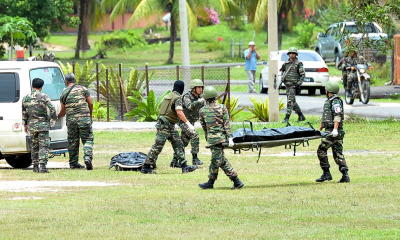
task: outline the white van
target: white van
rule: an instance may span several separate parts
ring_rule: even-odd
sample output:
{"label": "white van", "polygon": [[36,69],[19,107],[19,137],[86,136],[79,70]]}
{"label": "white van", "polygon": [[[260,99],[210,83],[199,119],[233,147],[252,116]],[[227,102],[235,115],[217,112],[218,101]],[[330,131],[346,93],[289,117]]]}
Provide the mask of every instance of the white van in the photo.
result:
{"label": "white van", "polygon": [[[24,128],[22,120],[22,101],[23,97],[31,92],[31,81],[35,78],[40,78],[44,80],[44,85],[42,91],[48,95],[56,109],[57,114],[60,110],[60,105],[59,98],[65,86],[63,74],[58,64],[52,62],[36,61],[0,61],[0,159],[5,159],[13,168],[25,168],[30,166],[32,162],[30,155],[30,145],[29,136],[24,132]],[[50,155],[65,153],[67,150],[67,131],[65,119],[57,120],[55,126],[50,129]]]}

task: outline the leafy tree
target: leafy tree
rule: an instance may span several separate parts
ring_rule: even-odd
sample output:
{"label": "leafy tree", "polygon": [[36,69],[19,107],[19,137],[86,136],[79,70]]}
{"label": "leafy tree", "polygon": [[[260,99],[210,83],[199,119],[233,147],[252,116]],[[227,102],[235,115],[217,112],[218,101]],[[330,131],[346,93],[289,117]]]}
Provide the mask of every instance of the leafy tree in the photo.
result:
{"label": "leafy tree", "polygon": [[29,22],[26,18],[16,17],[5,16],[0,18],[0,42],[7,42],[11,48],[15,45],[19,45],[23,46],[27,45],[35,40],[37,36],[32,27],[32,23]]}
{"label": "leafy tree", "polygon": [[42,39],[49,35],[49,32],[52,31],[59,30],[63,24],[72,25],[76,22],[76,18],[70,16],[73,10],[73,0],[0,0],[0,16],[3,15],[14,17],[23,17],[30,21],[32,24],[33,29],[36,33],[38,37]]}
{"label": "leafy tree", "polygon": [[[169,57],[167,61],[168,64],[172,64],[174,55],[174,46],[177,36],[177,30],[179,15],[179,0],[102,0],[102,10],[112,9],[111,16],[112,21],[116,16],[127,12],[131,12],[133,13],[128,23],[129,24],[154,14],[156,13],[171,12],[171,16],[170,23],[171,21],[170,34],[170,42]],[[221,10],[226,16],[238,15],[239,9],[233,0],[187,0],[187,5],[189,20],[189,28],[192,29],[197,25],[197,19],[195,12],[197,8],[208,6],[214,6]]]}

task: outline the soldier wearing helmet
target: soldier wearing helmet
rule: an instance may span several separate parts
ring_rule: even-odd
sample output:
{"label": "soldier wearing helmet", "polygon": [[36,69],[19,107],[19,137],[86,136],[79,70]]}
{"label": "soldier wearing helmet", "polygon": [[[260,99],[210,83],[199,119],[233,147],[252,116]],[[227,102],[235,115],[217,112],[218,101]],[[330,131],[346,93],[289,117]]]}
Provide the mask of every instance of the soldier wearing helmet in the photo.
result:
{"label": "soldier wearing helmet", "polygon": [[348,168],[343,153],[343,140],[345,133],[343,129],[344,112],[343,109],[343,102],[340,97],[336,95],[339,91],[339,85],[337,81],[328,81],[325,86],[327,99],[324,104],[320,128],[320,131],[324,129],[330,133],[327,137],[322,139],[317,151],[317,153],[323,173],[321,177],[315,180],[318,182],[330,181],[332,178],[329,168],[330,168],[327,155],[327,150],[332,147],[333,156],[336,163],[339,167],[339,171],[342,173],[342,177],[338,182],[351,182],[348,173]]}
{"label": "soldier wearing helmet", "polygon": [[[199,120],[199,110],[204,106],[205,100],[201,96],[203,92],[204,85],[201,79],[193,79],[190,84],[190,90],[182,96],[183,111],[188,121],[193,125]],[[191,145],[192,161],[193,165],[202,165],[203,163],[199,160],[198,156],[199,148],[199,134],[195,131],[190,131],[187,124],[180,120],[177,125],[181,128],[181,139],[184,147],[187,147],[190,141]],[[176,153],[174,153],[174,157],[171,163],[170,167],[180,167],[176,157]]]}
{"label": "soldier wearing helmet", "polygon": [[211,162],[209,169],[209,179],[206,183],[199,184],[199,187],[203,189],[212,189],[216,178],[217,180],[219,168],[221,168],[224,172],[233,182],[233,189],[241,188],[245,185],[240,180],[236,172],[224,155],[224,151],[222,143],[228,142],[231,147],[234,145],[230,129],[228,112],[225,106],[216,102],[217,92],[215,88],[211,86],[207,86],[204,90],[204,97],[206,100],[206,104],[200,111],[200,122],[205,133],[205,136],[212,153]]}
{"label": "soldier wearing helmet", "polygon": [[349,49],[348,52],[348,57],[345,58],[344,63],[343,69],[346,71],[347,79],[345,87],[345,92],[348,96],[352,97],[352,94],[350,90],[352,85],[353,85],[353,81],[356,81],[357,77],[355,70],[355,66],[358,64],[365,64],[366,62],[365,58],[361,56],[358,56],[357,51],[354,49]]}
{"label": "soldier wearing helmet", "polygon": [[304,121],[305,117],[296,101],[296,89],[300,87],[303,82],[305,75],[304,69],[303,67],[303,63],[299,61],[297,57],[298,53],[297,49],[292,47],[288,50],[287,55],[289,55],[288,61],[283,64],[280,70],[282,73],[282,77],[281,81],[285,84],[287,97],[287,111],[283,122],[288,122],[290,118],[291,114],[293,110],[298,114],[298,121]]}

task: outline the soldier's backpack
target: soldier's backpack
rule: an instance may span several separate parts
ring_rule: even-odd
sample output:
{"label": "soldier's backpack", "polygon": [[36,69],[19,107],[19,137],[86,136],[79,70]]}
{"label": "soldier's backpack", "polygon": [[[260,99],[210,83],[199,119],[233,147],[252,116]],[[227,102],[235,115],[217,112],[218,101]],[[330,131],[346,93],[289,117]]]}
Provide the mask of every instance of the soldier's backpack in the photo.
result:
{"label": "soldier's backpack", "polygon": [[114,167],[118,171],[136,171],[141,169],[147,157],[147,155],[141,152],[129,152],[125,153],[121,153],[116,155],[111,158],[110,166],[109,167],[110,169]]}

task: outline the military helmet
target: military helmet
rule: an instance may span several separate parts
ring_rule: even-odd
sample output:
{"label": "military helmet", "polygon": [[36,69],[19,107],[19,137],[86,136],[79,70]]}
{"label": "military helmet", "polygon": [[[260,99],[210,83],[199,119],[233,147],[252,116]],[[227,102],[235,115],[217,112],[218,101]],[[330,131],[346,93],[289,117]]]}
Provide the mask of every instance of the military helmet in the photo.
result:
{"label": "military helmet", "polygon": [[202,81],[203,80],[197,79],[193,79],[190,84],[190,88],[192,89],[196,87],[204,87],[204,85]]}
{"label": "military helmet", "polygon": [[335,93],[335,94],[339,92],[339,85],[337,81],[328,81],[327,83],[326,81],[325,87],[326,91],[333,93]]}
{"label": "military helmet", "polygon": [[217,97],[217,92],[215,88],[211,86],[206,86],[208,87],[205,87],[203,94],[204,99],[209,99]]}
{"label": "military helmet", "polygon": [[290,53],[296,53],[294,54],[298,55],[298,51],[297,48],[293,47],[289,48],[289,49],[287,53],[288,56]]}

